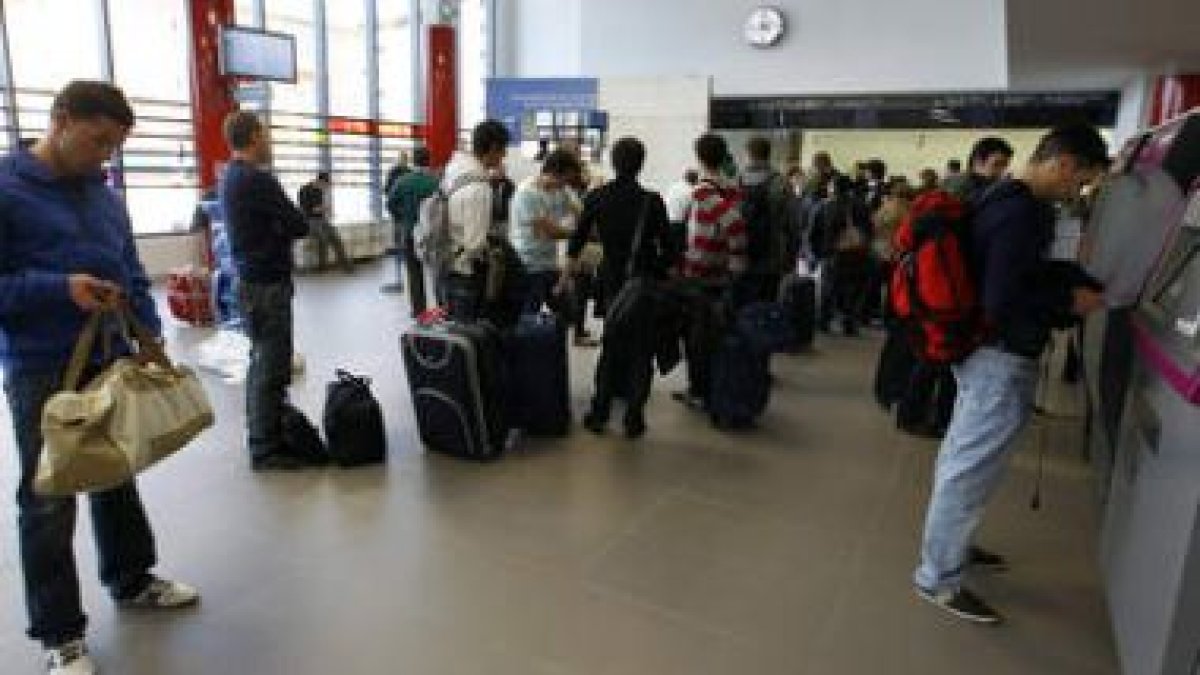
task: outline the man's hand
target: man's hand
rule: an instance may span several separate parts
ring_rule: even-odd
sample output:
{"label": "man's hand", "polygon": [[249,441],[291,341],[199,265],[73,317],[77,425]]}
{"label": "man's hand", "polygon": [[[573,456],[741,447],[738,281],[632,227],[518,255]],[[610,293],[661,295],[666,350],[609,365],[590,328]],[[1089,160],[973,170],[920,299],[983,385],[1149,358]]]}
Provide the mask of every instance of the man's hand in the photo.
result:
{"label": "man's hand", "polygon": [[1105,304],[1104,298],[1102,294],[1092,289],[1079,287],[1073,290],[1073,313],[1077,316],[1081,317],[1104,308]]}
{"label": "man's hand", "polygon": [[80,309],[89,312],[101,309],[112,309],[118,307],[123,297],[122,289],[116,284],[102,280],[85,273],[75,273],[68,277],[70,298]]}

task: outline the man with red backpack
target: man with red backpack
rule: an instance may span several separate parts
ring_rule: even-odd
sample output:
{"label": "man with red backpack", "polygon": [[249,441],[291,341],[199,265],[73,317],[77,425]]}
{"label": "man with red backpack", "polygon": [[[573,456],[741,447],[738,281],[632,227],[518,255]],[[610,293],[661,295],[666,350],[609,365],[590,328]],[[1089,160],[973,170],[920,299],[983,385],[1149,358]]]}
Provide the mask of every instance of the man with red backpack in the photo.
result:
{"label": "man with red backpack", "polygon": [[[896,275],[904,275],[906,246],[917,266],[912,285],[893,282],[893,288],[910,297],[896,299],[898,314],[907,315],[918,349],[926,359],[952,361],[959,391],[954,413],[937,461],[933,490],[927,511],[920,563],[913,579],[919,596],[960,618],[979,623],[998,624],[1001,616],[962,584],[968,568],[1000,570],[1007,566],[1003,558],[972,545],[973,536],[1034,406],[1039,359],[1053,329],[1068,326],[1079,317],[1104,307],[1098,284],[1075,265],[1048,261],[1047,253],[1054,235],[1055,213],[1052,203],[1077,196],[1084,185],[1098,176],[1108,157],[1105,142],[1094,128],[1083,124],[1058,127],[1042,138],[1021,178],[992,186],[967,217],[945,192],[929,195],[938,205],[914,204],[915,215],[897,238],[956,219],[970,225],[952,237],[940,237],[941,251],[898,240],[902,255]],[[952,261],[940,268],[944,280],[954,277],[954,250],[959,245],[972,288],[942,289],[944,297],[926,301],[923,291],[936,291],[932,273],[919,271],[922,261]],[[945,312],[951,295],[974,307],[959,305],[959,311]],[[939,209],[944,216],[921,217]]]}

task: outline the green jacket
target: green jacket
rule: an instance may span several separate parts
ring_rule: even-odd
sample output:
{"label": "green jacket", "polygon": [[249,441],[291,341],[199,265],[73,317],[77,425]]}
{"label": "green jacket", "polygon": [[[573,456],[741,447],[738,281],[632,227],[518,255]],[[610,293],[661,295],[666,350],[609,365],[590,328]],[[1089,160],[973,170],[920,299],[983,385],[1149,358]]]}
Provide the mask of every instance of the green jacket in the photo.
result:
{"label": "green jacket", "polygon": [[432,195],[438,190],[439,181],[436,175],[427,169],[417,169],[402,176],[396,180],[387,196],[386,205],[389,213],[395,221],[409,228],[413,227],[419,219],[420,205],[426,198]]}

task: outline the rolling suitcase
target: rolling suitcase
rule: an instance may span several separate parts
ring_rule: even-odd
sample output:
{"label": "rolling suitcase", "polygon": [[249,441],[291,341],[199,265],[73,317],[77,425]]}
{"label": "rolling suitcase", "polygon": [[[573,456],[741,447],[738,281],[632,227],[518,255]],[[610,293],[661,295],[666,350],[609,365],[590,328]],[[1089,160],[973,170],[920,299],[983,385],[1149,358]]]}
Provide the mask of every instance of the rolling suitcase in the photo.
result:
{"label": "rolling suitcase", "polygon": [[711,378],[707,404],[709,414],[715,427],[726,430],[745,429],[751,427],[767,406],[770,390],[769,353],[753,349],[745,336],[734,330],[721,340],[711,360]]}
{"label": "rolling suitcase", "polygon": [[569,394],[567,335],[565,324],[553,314],[539,313],[521,316],[506,344],[508,421],[510,425],[532,435],[562,436],[567,433],[571,420]]}
{"label": "rolling suitcase", "polygon": [[442,323],[415,327],[401,336],[401,348],[408,378],[415,417],[422,442],[433,451],[471,460],[490,460],[499,457],[504,450],[508,425],[505,420],[504,395],[500,337],[497,331],[487,324]]}
{"label": "rolling suitcase", "polygon": [[173,317],[192,326],[210,326],[214,320],[214,307],[210,274],[205,270],[194,267],[185,267],[172,270],[167,278],[167,299],[170,312]]}
{"label": "rolling suitcase", "polygon": [[811,348],[814,342],[817,316],[817,281],[814,275],[790,274],[785,276],[781,283],[778,301],[786,308],[793,322],[797,339],[796,346],[798,351]]}
{"label": "rolling suitcase", "polygon": [[912,372],[917,362],[904,331],[893,327],[888,332],[878,360],[874,383],[874,392],[876,400],[883,409],[890,410],[905,395]]}

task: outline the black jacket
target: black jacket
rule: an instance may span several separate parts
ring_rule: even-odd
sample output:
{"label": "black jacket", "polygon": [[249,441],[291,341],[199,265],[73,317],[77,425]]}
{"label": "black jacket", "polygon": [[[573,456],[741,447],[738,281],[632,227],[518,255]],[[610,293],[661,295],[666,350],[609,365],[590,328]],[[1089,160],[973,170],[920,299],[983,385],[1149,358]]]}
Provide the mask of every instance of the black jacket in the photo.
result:
{"label": "black jacket", "polygon": [[245,162],[236,159],[228,164],[219,186],[219,198],[227,223],[235,266],[240,278],[251,283],[273,283],[289,279],[293,269],[292,250],[294,241],[308,235],[308,225],[304,216],[288,197],[274,175]]}
{"label": "black jacket", "polygon": [[1098,289],[1101,285],[1074,263],[1048,260],[1047,254],[1054,237],[1056,214],[1052,205],[1035,197],[1026,184],[1019,181],[1007,181],[991,188],[972,218],[970,245],[972,267],[980,293],[982,307],[996,344],[1007,351],[1029,357],[1037,357],[1043,350],[1053,329],[1072,324],[1073,289],[1083,286]]}
{"label": "black jacket", "polygon": [[604,291],[610,297],[615,294],[625,280],[635,233],[644,205],[647,209],[645,229],[640,250],[634,268],[636,273],[662,276],[677,260],[670,239],[666,208],[661,197],[656,193],[645,190],[633,178],[618,178],[588,194],[577,227],[568,243],[568,256],[575,259],[595,233],[603,247],[604,255],[600,276]]}

